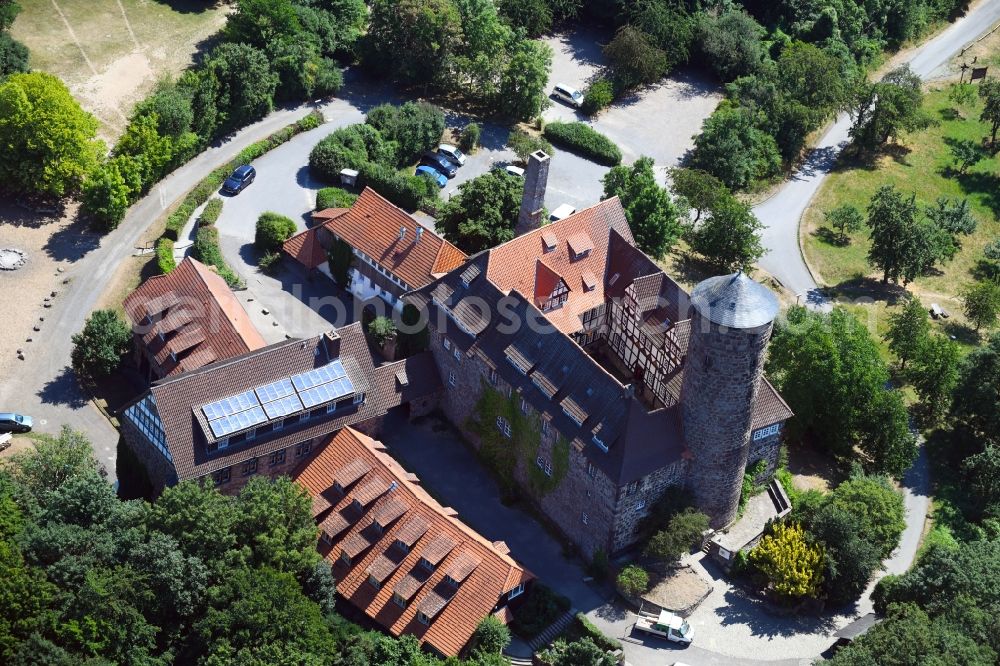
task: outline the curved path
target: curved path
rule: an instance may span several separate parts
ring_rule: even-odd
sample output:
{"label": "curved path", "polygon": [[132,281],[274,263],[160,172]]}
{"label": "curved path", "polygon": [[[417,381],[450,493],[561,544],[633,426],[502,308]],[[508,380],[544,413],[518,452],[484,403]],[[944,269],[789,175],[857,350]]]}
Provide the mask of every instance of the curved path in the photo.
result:
{"label": "curved path", "polygon": [[[848,114],[840,114],[810,153],[802,166],[776,194],[753,210],[765,227],[761,238],[767,251],[759,265],[773,275],[807,304],[822,305],[825,301],[802,257],[799,242],[799,230],[800,220],[823,181],[835,165],[837,155],[847,142],[851,120]],[[987,0],[976,5],[963,17],[909,54],[907,61],[914,72],[924,79],[932,78],[960,50],[1000,20],[1000,0]]]}

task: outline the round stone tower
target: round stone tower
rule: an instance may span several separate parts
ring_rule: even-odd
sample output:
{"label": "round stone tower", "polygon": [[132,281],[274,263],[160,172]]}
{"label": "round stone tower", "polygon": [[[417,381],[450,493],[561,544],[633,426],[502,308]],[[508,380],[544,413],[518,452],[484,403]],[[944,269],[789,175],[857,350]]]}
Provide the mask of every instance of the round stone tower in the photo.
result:
{"label": "round stone tower", "polygon": [[753,409],[759,386],[772,325],[779,308],[778,300],[770,290],[740,272],[732,275],[712,277],[698,284],[690,294],[692,313],[690,338],[684,370],[681,397],[682,418],[685,440],[691,455],[687,484],[694,496],[697,506],[709,516],[713,528],[722,528],[735,520],[748,455]]}

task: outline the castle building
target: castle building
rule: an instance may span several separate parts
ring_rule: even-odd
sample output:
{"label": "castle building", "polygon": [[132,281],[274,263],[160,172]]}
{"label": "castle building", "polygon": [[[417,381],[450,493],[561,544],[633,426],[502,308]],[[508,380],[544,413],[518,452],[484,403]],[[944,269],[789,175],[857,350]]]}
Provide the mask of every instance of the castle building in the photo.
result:
{"label": "castle building", "polygon": [[531,230],[504,244],[474,256],[467,263],[405,298],[427,314],[431,350],[443,383],[442,411],[492,463],[502,478],[512,479],[586,554],[618,552],[636,542],[637,527],[653,503],[671,486],[686,486],[716,527],[724,527],[735,517],[745,470],[763,460],[761,479],[772,475],[777,465],[782,427],[792,411],[761,374],[777,300],[771,292],[741,273],[713,278],[698,286],[690,296],[636,247],[619,199],[611,198],[555,223]]}

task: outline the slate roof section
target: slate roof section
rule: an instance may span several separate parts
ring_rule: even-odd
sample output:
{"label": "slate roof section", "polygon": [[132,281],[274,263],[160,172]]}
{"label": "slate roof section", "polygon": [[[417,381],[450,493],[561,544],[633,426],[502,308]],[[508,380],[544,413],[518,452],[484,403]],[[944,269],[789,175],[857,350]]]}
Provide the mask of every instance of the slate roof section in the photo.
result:
{"label": "slate roof section", "polygon": [[[319,551],[332,564],[339,597],[355,606],[395,637],[408,632],[446,656],[457,655],[473,635],[477,623],[505,601],[506,592],[533,577],[509,555],[456,518],[439,504],[389,455],[382,444],[348,427],[337,433],[294,473],[294,479],[314,497],[324,492],[334,471],[358,457],[372,464],[370,475],[392,480],[397,485],[330,543],[320,542]],[[408,507],[403,515],[379,534],[372,530],[370,518],[394,501]],[[431,571],[418,562],[428,554],[439,563]],[[404,610],[392,600],[394,590],[409,600]],[[348,566],[339,559],[344,548],[356,554]],[[346,497],[329,512],[335,516],[350,501]],[[412,544],[407,553],[394,544],[399,538]],[[426,625],[415,618],[418,610],[430,617]],[[369,575],[381,583],[377,589],[369,582]],[[444,580],[450,575],[458,585]]]}
{"label": "slate roof section", "polygon": [[777,298],[773,292],[741,271],[730,275],[711,277],[701,282],[691,292],[691,302],[700,314],[718,325],[739,329],[752,329],[772,322],[777,315],[780,306]]}
{"label": "slate roof section", "polygon": [[[172,457],[178,480],[204,476],[220,469],[271,453],[309,439],[327,436],[343,427],[384,415],[389,409],[417,398],[432,395],[441,390],[440,378],[430,353],[425,352],[401,361],[376,366],[360,324],[355,323],[325,334],[305,340],[288,340],[224,361],[154,383],[150,389],[163,424],[168,449]],[[325,364],[341,357],[354,384],[365,387],[366,396],[363,404],[340,409],[332,414],[289,425],[277,432],[260,435],[253,441],[212,452],[206,446],[204,418],[200,406]],[[403,368],[410,379],[404,388],[396,383],[396,374]]]}
{"label": "slate roof section", "polygon": [[[355,203],[346,213],[332,217],[323,223],[324,227],[356,249],[362,252],[403,281],[413,289],[418,289],[430,283],[437,277],[462,265],[467,257],[462,251],[431,231],[420,227],[418,221],[369,188],[365,188]],[[404,237],[400,238],[401,229],[405,229]],[[417,229],[422,230],[418,241]]]}
{"label": "slate roof section", "polygon": [[[208,267],[188,256],[168,274],[151,277],[124,299],[123,305],[137,338],[160,367],[160,375],[166,377],[197,369],[214,360],[234,357],[265,347],[265,341],[254,326],[242,305],[222,278]],[[143,324],[148,313],[153,323]],[[174,362],[171,352],[178,358]],[[165,339],[158,337],[162,331]]]}

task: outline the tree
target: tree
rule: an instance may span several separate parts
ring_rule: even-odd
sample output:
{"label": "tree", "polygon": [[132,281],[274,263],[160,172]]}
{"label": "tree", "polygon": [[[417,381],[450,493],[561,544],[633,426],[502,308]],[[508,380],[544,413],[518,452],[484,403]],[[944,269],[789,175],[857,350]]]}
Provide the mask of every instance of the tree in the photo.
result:
{"label": "tree", "polygon": [[706,13],[701,15],[695,42],[700,45],[700,57],[704,65],[713,70],[720,80],[726,82],[757,71],[763,65],[766,55],[762,40],[765,34],[764,28],[745,12],[738,9],[730,9],[715,16]]}
{"label": "tree", "polygon": [[841,244],[846,245],[850,243],[849,233],[860,230],[864,224],[865,219],[861,211],[851,204],[845,204],[841,206],[824,212],[825,221],[838,233],[838,239]]}
{"label": "tree", "polygon": [[96,139],[97,120],[83,110],[58,78],[43,72],[13,74],[0,83],[0,145],[4,145],[4,158],[0,163],[0,179],[8,188],[60,197],[77,191],[87,175],[95,169],[105,149],[103,143]]}
{"label": "tree", "polygon": [[205,71],[218,85],[215,99],[219,114],[219,124],[225,131],[248,124],[265,116],[272,110],[279,77],[271,70],[267,54],[249,44],[223,43],[212,51],[205,64]]}
{"label": "tree", "polygon": [[674,167],[669,170],[670,183],[674,194],[684,199],[690,207],[694,209],[696,214],[694,222],[698,223],[704,211],[711,209],[720,198],[729,194],[724,185],[718,178],[702,170]]}
{"label": "tree", "polygon": [[920,400],[920,407],[926,423],[932,425],[938,424],[948,411],[952,393],[958,382],[961,353],[957,344],[946,337],[936,335],[927,337],[914,356],[914,364],[907,374],[907,378],[913,386]]}
{"label": "tree", "polygon": [[643,593],[648,589],[649,583],[649,578],[648,574],[642,567],[635,565],[628,565],[621,570],[616,579],[616,584],[617,588],[622,595],[628,598],[634,598]]}
{"label": "tree", "polygon": [[621,165],[613,167],[603,179],[604,198],[618,196],[621,200],[627,219],[635,237],[637,245],[643,252],[655,258],[661,258],[672,248],[681,232],[678,210],[671,199],[669,193],[656,182],[652,158],[642,156],[630,166]]}
{"label": "tree", "polygon": [[131,191],[121,174],[116,163],[112,161],[108,161],[91,173],[83,184],[82,193],[82,207],[102,229],[109,230],[116,228],[123,218],[129,205]]}
{"label": "tree", "polygon": [[90,474],[104,474],[93,456],[92,444],[83,433],[64,425],[57,437],[45,435],[33,434],[34,449],[15,455],[13,459],[12,475],[17,484],[38,501],[60,488],[69,479]]}
{"label": "tree", "polygon": [[97,378],[111,374],[118,366],[129,349],[132,338],[132,330],[116,310],[97,310],[88,317],[82,332],[72,336],[73,349],[71,353],[71,361],[74,370],[78,375]]}
{"label": "tree", "polygon": [[932,220],[919,218],[914,193],[906,198],[891,185],[883,185],[875,192],[868,206],[868,225],[870,229],[871,247],[868,254],[868,261],[873,266],[883,271],[883,283],[902,281],[904,285],[923,274],[935,264],[954,254],[955,240],[951,234]]}
{"label": "tree", "polygon": [[494,615],[488,615],[477,624],[472,640],[474,649],[482,652],[499,654],[509,645],[511,638],[509,629],[501,620]]}
{"label": "tree", "polygon": [[552,28],[553,12],[547,0],[507,0],[499,6],[500,13],[515,27],[524,29],[527,36],[531,38],[536,38],[549,32]]}
{"label": "tree", "polygon": [[1000,285],[992,281],[986,280],[967,286],[962,293],[963,311],[968,320],[972,323],[977,333],[984,327],[990,327],[995,324],[1000,313]]}
{"label": "tree", "polygon": [[905,369],[907,361],[917,355],[929,336],[930,325],[927,313],[923,306],[917,297],[910,295],[904,302],[901,309],[889,315],[889,327],[883,337],[888,343],[889,348],[899,360],[901,369]]}
{"label": "tree", "polygon": [[29,50],[25,45],[14,39],[7,32],[0,32],[0,79],[11,74],[29,71]]}
{"label": "tree", "polygon": [[695,139],[695,148],[691,163],[692,167],[710,173],[731,189],[742,189],[757,181],[769,179],[781,171],[781,157],[774,138],[756,127],[752,114],[746,108],[734,108],[725,104],[705,120],[701,133]]}
{"label": "tree", "polygon": [[708,218],[688,233],[688,240],[692,250],[706,258],[709,262],[725,271],[748,270],[765,252],[760,239],[760,230],[764,227],[754,215],[750,206],[736,199],[727,193],[716,201]]}
{"label": "tree", "polygon": [[822,546],[809,543],[802,526],[792,523],[776,523],[773,527],[771,533],[764,536],[749,555],[750,562],[765,575],[774,591],[781,597],[792,598],[811,597],[816,596],[822,581],[824,553]]}
{"label": "tree", "polygon": [[766,371],[796,415],[788,424],[789,435],[793,440],[809,435],[822,447],[848,464],[860,456],[864,467],[870,472],[902,475],[916,454],[915,439],[908,429],[908,415],[899,394],[885,387],[891,375],[869,330],[845,309],[836,308],[828,314],[811,312],[801,307],[792,307],[785,322],[776,327],[772,337]]}
{"label": "tree", "polygon": [[437,229],[445,238],[470,255],[496,246],[513,238],[523,191],[523,180],[499,170],[494,170],[459,185],[459,193],[443,205],[437,221]]}
{"label": "tree", "polygon": [[344,241],[339,239],[335,239],[328,250],[327,255],[332,278],[342,289],[346,290],[350,288],[351,282],[351,277],[350,268],[354,259],[353,251],[350,245]]}
{"label": "tree", "polygon": [[989,78],[980,83],[979,89],[979,95],[983,102],[983,109],[980,116],[980,120],[990,125],[990,137],[991,145],[995,146],[997,142],[997,134],[1000,129],[1000,79]]}
{"label": "tree", "polygon": [[972,214],[968,199],[952,199],[942,196],[937,199],[935,207],[927,207],[925,211],[928,218],[940,228],[952,236],[973,234],[977,227],[977,220]]}
{"label": "tree", "polygon": [[401,164],[410,164],[425,150],[436,148],[440,141],[445,127],[444,115],[441,109],[428,103],[409,101],[400,106],[389,104],[382,104],[371,109],[366,116],[366,123],[377,129],[382,138],[386,141],[396,143],[398,152],[397,161]]}
{"label": "tree", "polygon": [[552,49],[545,42],[521,39],[515,43],[509,60],[501,75],[496,98],[497,108],[508,117],[523,121],[536,117],[548,104],[546,88],[553,55]]}
{"label": "tree", "polygon": [[540,150],[551,156],[555,152],[550,143],[542,137],[529,134],[523,130],[516,128],[510,132],[507,142],[507,146],[513,151],[516,157],[522,164],[526,164],[530,154]]}
{"label": "tree", "polygon": [[641,84],[649,85],[657,82],[667,73],[668,65],[666,54],[651,43],[649,36],[633,26],[627,24],[618,29],[613,40],[602,49],[620,89],[628,89]]}
{"label": "tree", "polygon": [[396,328],[391,318],[380,316],[372,320],[368,327],[368,331],[377,345],[381,347],[391,338],[396,335]]}
{"label": "tree", "polygon": [[840,62],[833,54],[812,44],[796,41],[782,50],[777,62],[777,72],[780,86],[789,97],[805,107],[825,116],[841,107],[846,100],[852,82],[845,77]]}
{"label": "tree", "polygon": [[668,71],[688,61],[690,54],[690,49],[695,36],[696,22],[688,12],[683,3],[676,4],[650,0],[638,0],[624,4],[621,8],[628,18],[627,25],[631,25],[643,32],[654,45],[664,52]]}
{"label": "tree", "polygon": [[829,601],[836,604],[847,603],[859,597],[866,587],[872,575],[881,564],[881,554],[877,545],[863,537],[863,526],[859,517],[827,500],[808,524],[808,529],[817,541],[823,544],[826,556],[823,578],[823,589]]}
{"label": "tree", "polygon": [[958,174],[965,175],[968,169],[972,167],[984,158],[985,156],[981,147],[976,141],[970,140],[956,140],[951,145],[950,152],[958,167]]}
{"label": "tree", "polygon": [[891,139],[896,139],[901,132],[911,132],[926,127],[928,119],[922,110],[923,96],[920,77],[910,70],[908,64],[888,72],[878,83],[863,83],[858,86],[852,106],[854,121],[849,133],[856,147],[863,152],[874,152]]}
{"label": "tree", "polygon": [[549,649],[542,652],[541,656],[545,662],[554,666],[615,666],[616,660],[594,643],[590,637],[585,637],[580,640],[568,643],[560,639],[556,640]]}
{"label": "tree", "polygon": [[446,63],[462,38],[461,16],[452,0],[376,0],[370,4],[370,19],[364,51],[364,62],[373,71],[387,74],[403,82],[414,84],[433,84],[447,71]]}
{"label": "tree", "polygon": [[225,32],[228,41],[235,43],[244,43],[264,50],[274,43],[298,36],[302,30],[295,7],[292,0],[237,0],[235,10],[227,17]]}
{"label": "tree", "polygon": [[295,233],[297,229],[295,222],[286,216],[269,211],[261,214],[257,219],[254,245],[260,251],[266,253],[279,251],[285,241]]}
{"label": "tree", "polygon": [[665,529],[653,535],[645,549],[646,554],[657,558],[666,564],[672,564],[676,562],[696,544],[701,542],[704,532],[709,528],[709,520],[706,515],[692,508],[688,507],[672,516]]}
{"label": "tree", "polygon": [[974,350],[966,356],[960,368],[958,384],[953,395],[952,415],[963,425],[971,431],[977,440],[1000,446],[1000,395],[997,390],[996,377],[1000,375],[1000,334],[994,334],[985,345]]}
{"label": "tree", "polygon": [[21,5],[15,0],[0,0],[0,32],[9,30],[18,14],[21,12]]}
{"label": "tree", "polygon": [[1000,446],[986,445],[982,451],[972,455],[965,459],[962,464],[962,470],[969,483],[969,495],[976,513],[980,516],[989,516],[995,518],[1000,518]]}

